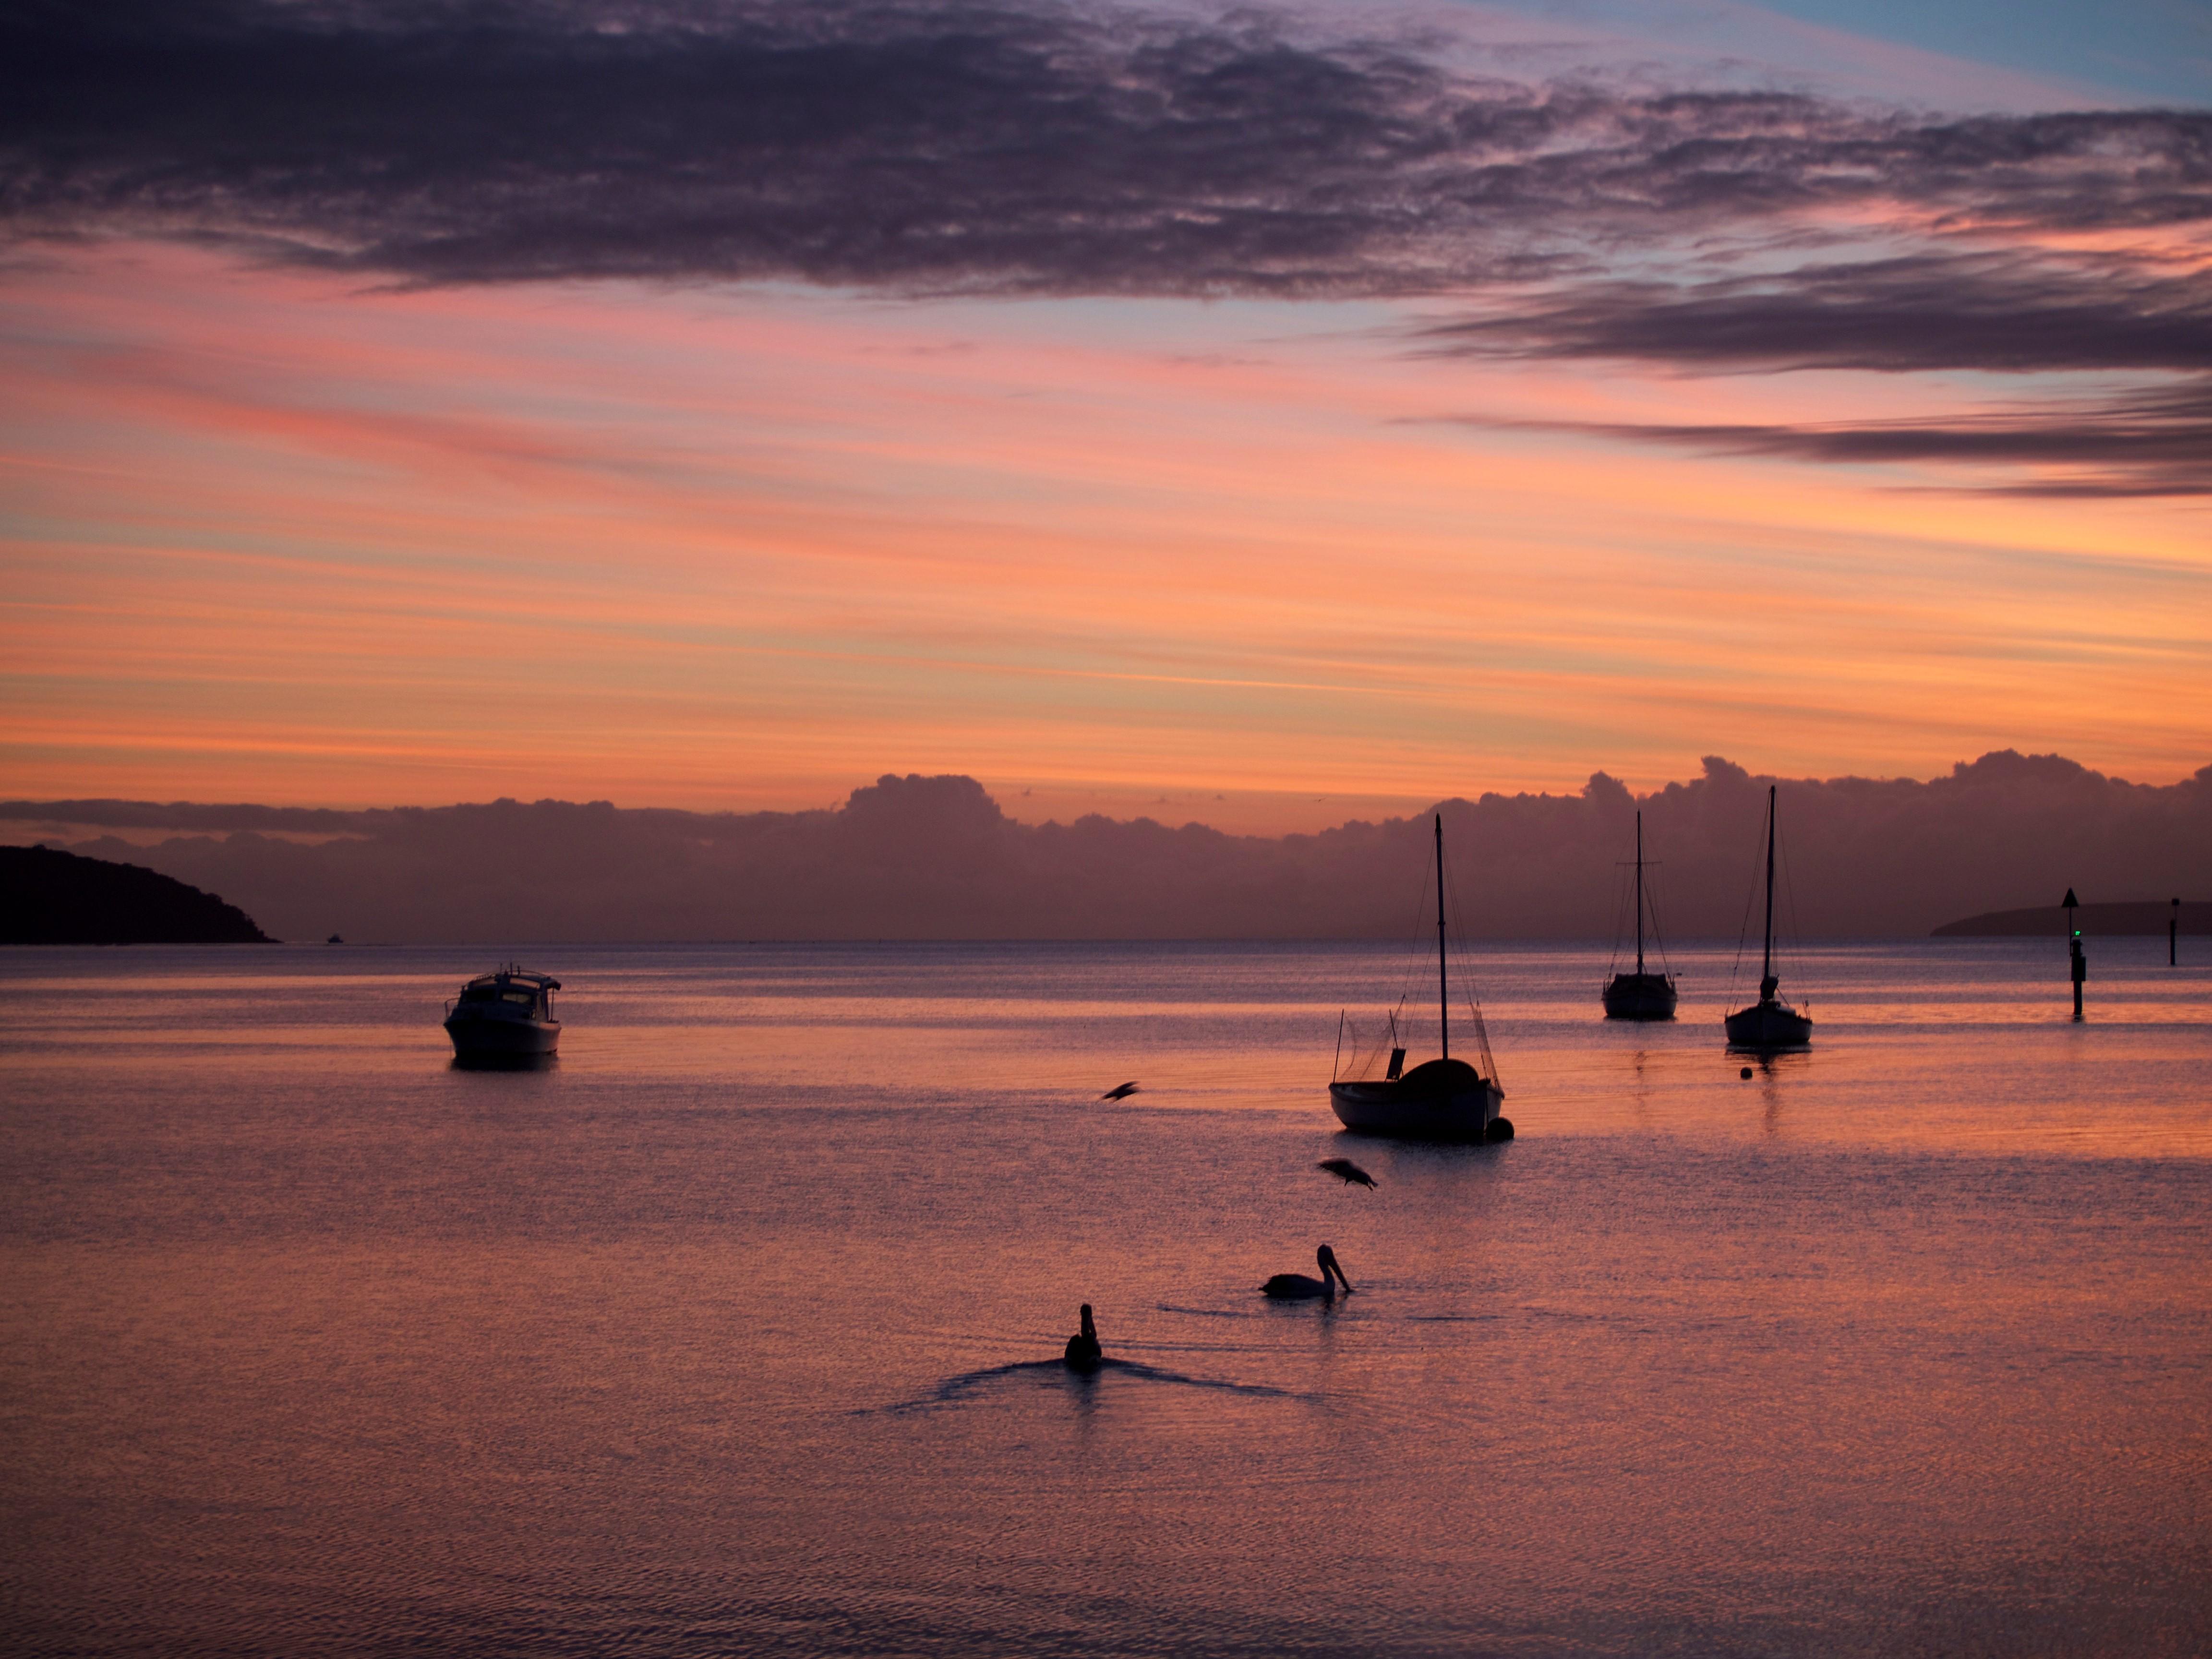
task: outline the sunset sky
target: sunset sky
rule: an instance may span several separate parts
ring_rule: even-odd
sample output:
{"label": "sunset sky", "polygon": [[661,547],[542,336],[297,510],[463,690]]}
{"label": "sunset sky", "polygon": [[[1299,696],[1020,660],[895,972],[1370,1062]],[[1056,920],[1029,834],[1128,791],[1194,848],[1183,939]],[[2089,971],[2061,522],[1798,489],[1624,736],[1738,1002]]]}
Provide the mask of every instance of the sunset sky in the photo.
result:
{"label": "sunset sky", "polygon": [[1719,753],[1756,771],[1925,776],[1993,748],[2051,750],[2140,781],[2170,782],[2212,761],[2212,11],[2182,0],[2051,8],[1861,3],[1329,5],[1258,13],[1186,4],[263,4],[15,5],[0,20],[0,663],[5,794],[362,805],[549,797],[708,809],[825,805],[881,772],[969,773],[1024,821],[1100,810],[1278,833],[1486,789],[1576,787],[1597,767],[1648,789]]}

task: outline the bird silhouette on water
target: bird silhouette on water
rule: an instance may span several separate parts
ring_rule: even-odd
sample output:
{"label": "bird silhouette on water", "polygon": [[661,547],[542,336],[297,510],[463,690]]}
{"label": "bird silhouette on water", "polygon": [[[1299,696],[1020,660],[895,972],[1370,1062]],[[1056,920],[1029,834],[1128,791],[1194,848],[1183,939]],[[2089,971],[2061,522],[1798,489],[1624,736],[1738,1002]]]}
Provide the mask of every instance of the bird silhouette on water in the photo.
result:
{"label": "bird silhouette on water", "polygon": [[1139,1083],[1133,1080],[1122,1084],[1107,1091],[1099,1097],[1103,1101],[1121,1100],[1140,1091]]}
{"label": "bird silhouette on water", "polygon": [[1323,1243],[1317,1249],[1316,1260],[1322,1275],[1319,1279],[1303,1274],[1282,1273],[1273,1276],[1261,1287],[1264,1294],[1273,1299],[1334,1299],[1337,1285],[1340,1283],[1345,1294],[1349,1295],[1353,1290],[1328,1244]]}
{"label": "bird silhouette on water", "polygon": [[1333,1157],[1317,1162],[1316,1168],[1337,1176],[1347,1185],[1359,1185],[1372,1190],[1377,1188],[1378,1184],[1370,1174],[1348,1158]]}
{"label": "bird silhouette on water", "polygon": [[1095,1328],[1091,1305],[1087,1304],[1080,1306],[1080,1330],[1067,1339],[1063,1356],[1066,1368],[1079,1374],[1091,1374],[1098,1370],[1103,1362],[1103,1349]]}

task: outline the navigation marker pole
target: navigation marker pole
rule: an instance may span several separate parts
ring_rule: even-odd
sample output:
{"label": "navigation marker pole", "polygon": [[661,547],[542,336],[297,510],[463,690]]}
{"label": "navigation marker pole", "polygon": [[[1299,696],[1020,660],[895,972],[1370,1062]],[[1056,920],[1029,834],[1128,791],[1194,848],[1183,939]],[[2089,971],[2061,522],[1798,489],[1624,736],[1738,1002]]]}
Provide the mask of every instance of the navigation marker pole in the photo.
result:
{"label": "navigation marker pole", "polygon": [[2083,984],[2086,978],[2086,963],[2080,931],[2074,926],[2074,912],[2079,902],[2073,890],[2069,887],[2062,903],[2067,913],[2070,975],[2073,989],[2073,1019],[2078,1023],[2083,1019]]}

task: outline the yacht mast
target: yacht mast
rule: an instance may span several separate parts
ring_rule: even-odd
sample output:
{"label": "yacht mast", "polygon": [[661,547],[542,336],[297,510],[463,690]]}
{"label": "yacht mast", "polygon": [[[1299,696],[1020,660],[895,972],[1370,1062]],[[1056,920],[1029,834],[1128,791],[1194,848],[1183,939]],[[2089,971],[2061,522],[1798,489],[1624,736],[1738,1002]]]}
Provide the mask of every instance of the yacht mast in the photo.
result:
{"label": "yacht mast", "polygon": [[1636,878],[1637,973],[1640,977],[1644,972],[1643,860],[1641,834],[1641,810],[1636,813],[1636,848],[1637,852]]}
{"label": "yacht mast", "polygon": [[1774,881],[1776,786],[1770,785],[1769,833],[1767,839],[1765,878],[1765,917],[1761,994],[1763,998],[1772,997],[1775,988],[1771,963],[1773,937],[1772,908]]}
{"label": "yacht mast", "polygon": [[1446,969],[1445,921],[1441,816],[1440,811],[1435,817],[1435,835],[1437,895],[1437,925],[1439,956],[1440,1031],[1442,1058],[1449,1060],[1449,1002]]}

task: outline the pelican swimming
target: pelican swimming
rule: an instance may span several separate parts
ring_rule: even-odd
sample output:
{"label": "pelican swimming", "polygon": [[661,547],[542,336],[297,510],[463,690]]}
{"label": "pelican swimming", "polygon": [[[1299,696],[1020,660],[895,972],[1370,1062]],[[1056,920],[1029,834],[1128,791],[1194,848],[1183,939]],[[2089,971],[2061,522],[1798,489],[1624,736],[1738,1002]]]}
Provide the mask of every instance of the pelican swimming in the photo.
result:
{"label": "pelican swimming", "polygon": [[1096,1373],[1103,1363],[1102,1347],[1095,1328],[1091,1304],[1080,1305],[1080,1330],[1067,1340],[1064,1353],[1064,1363],[1068,1370],[1082,1374]]}
{"label": "pelican swimming", "polygon": [[1377,1188],[1377,1184],[1371,1176],[1351,1159],[1341,1157],[1334,1157],[1317,1162],[1316,1168],[1337,1176],[1347,1185],[1357,1184],[1373,1189]]}
{"label": "pelican swimming", "polygon": [[1133,1080],[1122,1084],[1107,1091],[1099,1097],[1103,1101],[1121,1100],[1139,1091],[1139,1085]]}
{"label": "pelican swimming", "polygon": [[1264,1294],[1274,1299],[1334,1299],[1340,1282],[1346,1295],[1352,1293],[1352,1287],[1339,1265],[1331,1247],[1325,1243],[1319,1246],[1316,1257],[1323,1276],[1318,1279],[1302,1274],[1285,1273],[1272,1276],[1261,1288]]}

